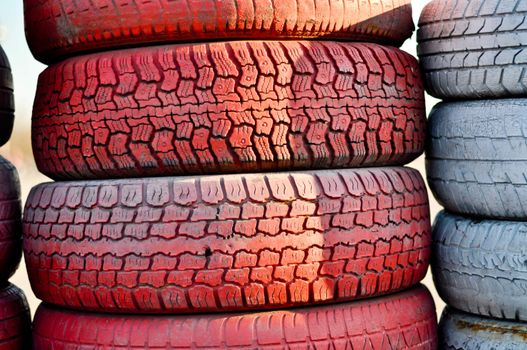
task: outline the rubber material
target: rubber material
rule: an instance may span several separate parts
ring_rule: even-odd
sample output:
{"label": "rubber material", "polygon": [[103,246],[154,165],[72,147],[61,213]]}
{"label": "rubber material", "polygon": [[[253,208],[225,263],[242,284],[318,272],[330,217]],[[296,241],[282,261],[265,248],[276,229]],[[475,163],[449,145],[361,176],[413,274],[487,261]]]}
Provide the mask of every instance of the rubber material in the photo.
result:
{"label": "rubber material", "polygon": [[0,286],[10,278],[17,268],[22,255],[22,229],[21,224],[22,212],[20,194],[20,185],[17,171],[13,165],[4,158],[0,156]]}
{"label": "rubber material", "polygon": [[[34,327],[34,344],[36,349],[43,350],[90,348],[103,349],[235,349],[373,349],[437,349],[437,337],[435,307],[430,293],[424,288],[420,287],[400,294],[354,303],[270,312],[238,314],[177,316],[127,316],[92,314],[61,310],[42,305],[36,313]],[[67,327],[55,327],[64,323]]]}
{"label": "rubber material", "polygon": [[8,284],[0,289],[0,350],[26,350],[31,348],[31,322],[29,308],[25,296],[21,290],[14,285]]}
{"label": "rubber material", "polygon": [[13,93],[14,89],[11,68],[7,56],[0,45],[0,146],[4,145],[10,138],[12,133],[14,121],[14,108],[15,106]]}
{"label": "rubber material", "polygon": [[428,124],[427,167],[428,181],[433,193],[441,204],[450,211],[472,216],[521,220],[527,220],[527,179],[524,174],[527,167],[527,99],[503,99],[453,103],[443,103],[436,106],[430,115]]}
{"label": "rubber material", "polygon": [[424,97],[417,62],[413,57],[396,49],[370,44],[323,42],[257,42],[255,41],[157,47],[118,51],[72,59],[49,68],[40,76],[33,118],[33,146],[38,168],[53,179],[82,179],[158,176],[189,174],[346,167],[404,164],[416,158],[424,149],[425,123]]}
{"label": "rubber material", "polygon": [[322,2],[314,0],[286,0],[282,1],[262,0],[220,0],[150,1],[138,0],[102,1],[78,0],[65,2],[61,0],[25,0],[26,33],[29,45],[36,58],[45,63],[56,63],[67,56],[89,51],[103,51],[124,46],[131,47],[171,42],[195,42],[199,40],[314,38],[335,38],[348,40],[387,43],[399,46],[412,35],[414,29],[410,0],[379,0],[367,2],[337,0]]}
{"label": "rubber material", "polygon": [[517,97],[525,96],[527,92],[527,19],[527,3],[522,0],[482,0],[478,1],[462,0],[433,0],[424,9],[421,15],[418,33],[418,53],[426,78],[428,92],[435,97],[448,99],[455,98],[459,99]]}
{"label": "rubber material", "polygon": [[523,350],[527,349],[527,327],[525,323],[517,323],[494,320],[475,316],[459,312],[447,308],[443,314],[439,329],[439,337],[440,349],[451,350],[483,350],[487,349],[500,350]]}
{"label": "rubber material", "polygon": [[510,221],[476,220],[441,212],[437,218],[434,228],[433,262],[432,267],[437,288],[440,295],[447,304],[460,310],[480,315],[514,320],[527,321],[527,295],[525,291],[527,284],[527,223]]}
{"label": "rubber material", "polygon": [[372,168],[373,169],[243,175],[54,183],[40,185],[32,191],[26,204],[24,227],[26,264],[34,292],[41,299],[49,303],[87,310],[102,310],[109,312],[196,312],[279,308],[369,297],[404,289],[419,282],[427,273],[431,241],[428,200],[424,183],[417,171],[404,168]]}

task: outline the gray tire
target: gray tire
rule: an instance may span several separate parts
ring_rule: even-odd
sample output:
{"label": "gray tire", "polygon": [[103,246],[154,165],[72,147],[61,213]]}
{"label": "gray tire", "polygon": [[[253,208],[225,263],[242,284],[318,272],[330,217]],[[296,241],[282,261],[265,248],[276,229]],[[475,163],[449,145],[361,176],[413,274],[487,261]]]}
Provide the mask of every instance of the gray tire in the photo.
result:
{"label": "gray tire", "polygon": [[438,201],[449,211],[467,215],[506,219],[527,219],[527,99],[503,99],[462,102],[440,103],[433,110],[430,116],[427,143],[427,173],[429,184]]}
{"label": "gray tire", "polygon": [[432,270],[439,294],[447,304],[460,310],[480,315],[503,319],[527,321],[527,222],[500,221],[488,220],[479,221],[442,212],[437,216],[433,236],[433,259]]}
{"label": "gray tire", "polygon": [[14,121],[14,110],[13,81],[10,64],[3,50],[0,45],[0,146],[4,145],[9,139],[12,132]]}
{"label": "gray tire", "polygon": [[527,1],[520,0],[434,0],[427,5],[421,15],[418,34],[418,52],[427,81],[429,94],[441,98],[477,98],[523,96],[527,93],[527,19]]}
{"label": "gray tire", "polygon": [[460,312],[447,308],[443,313],[439,328],[439,334],[440,344],[439,349],[447,350],[523,350],[527,349],[527,324],[501,321],[483,318]]}
{"label": "gray tire", "polygon": [[16,270],[22,257],[22,214],[19,177],[16,168],[8,161],[0,156],[0,286],[11,277]]}

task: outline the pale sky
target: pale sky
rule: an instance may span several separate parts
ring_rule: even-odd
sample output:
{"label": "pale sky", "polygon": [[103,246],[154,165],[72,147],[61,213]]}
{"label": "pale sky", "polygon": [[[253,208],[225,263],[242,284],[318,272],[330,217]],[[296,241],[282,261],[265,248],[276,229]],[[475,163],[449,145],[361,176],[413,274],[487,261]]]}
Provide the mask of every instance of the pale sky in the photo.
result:
{"label": "pale sky", "polygon": [[23,12],[23,0],[0,0],[0,42],[10,61],[13,70],[15,89],[16,113],[16,125],[29,125],[37,78],[40,72],[45,69],[45,66],[34,60],[27,46],[24,33]]}

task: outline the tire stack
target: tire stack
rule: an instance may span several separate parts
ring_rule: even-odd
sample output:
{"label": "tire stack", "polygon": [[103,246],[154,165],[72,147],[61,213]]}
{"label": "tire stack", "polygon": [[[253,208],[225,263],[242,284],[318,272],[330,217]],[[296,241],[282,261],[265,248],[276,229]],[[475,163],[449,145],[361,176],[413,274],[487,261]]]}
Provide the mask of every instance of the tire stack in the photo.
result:
{"label": "tire stack", "polygon": [[427,151],[427,167],[429,184],[436,197],[446,210],[438,215],[435,223],[432,267],[438,292],[449,306],[442,317],[439,337],[444,349],[527,349],[527,101],[526,71],[527,67],[527,2],[519,0],[439,0],[431,2],[424,10],[420,22],[418,50],[430,94],[445,100],[434,108],[429,119],[429,131]]}
{"label": "tire stack", "polygon": [[[8,282],[18,267],[22,254],[22,215],[20,185],[17,171],[13,165],[0,155],[0,350],[27,350],[30,345],[31,324],[29,308],[24,293],[18,288]],[[14,118],[13,80],[9,62],[1,46],[0,48],[0,147],[7,143],[12,133]]]}
{"label": "tire stack", "polygon": [[[24,219],[24,251],[33,291],[44,303],[37,312],[33,335],[35,349],[348,349],[434,349],[437,343],[434,303],[427,289],[415,287],[427,272],[432,237],[425,184],[417,171],[401,167],[423,153],[425,132],[424,91],[416,59],[395,48],[358,40],[400,45],[413,31],[409,0],[386,0],[370,2],[271,0],[134,1],[24,0],[28,42],[36,58],[50,66],[39,79],[33,117],[33,146],[38,169],[56,181],[35,187],[28,198]],[[329,41],[337,39],[356,40],[352,42]],[[356,300],[397,293],[369,300]]]}

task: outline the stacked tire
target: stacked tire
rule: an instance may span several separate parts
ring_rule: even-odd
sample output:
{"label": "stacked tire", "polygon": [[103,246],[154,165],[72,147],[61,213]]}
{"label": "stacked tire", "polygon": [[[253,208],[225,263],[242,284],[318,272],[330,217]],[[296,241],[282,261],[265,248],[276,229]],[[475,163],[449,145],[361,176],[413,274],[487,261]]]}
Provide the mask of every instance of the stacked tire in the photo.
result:
{"label": "stacked tire", "polygon": [[[22,215],[20,185],[17,171],[13,165],[0,155],[0,350],[24,350],[31,346],[30,340],[31,326],[29,308],[24,293],[18,288],[7,281],[13,275],[19,264],[22,254]],[[14,118],[14,108],[13,83],[10,65],[6,55],[0,46],[0,147],[7,143],[12,133]]]}
{"label": "stacked tire", "polygon": [[408,0],[384,0],[373,3],[330,1],[326,4],[293,0],[279,2],[259,0],[160,2],[24,0],[28,43],[36,58],[51,66],[40,75],[33,115],[33,148],[39,170],[57,182],[39,185],[30,192],[24,215],[24,252],[33,291],[44,302],[37,312],[33,333],[34,349],[267,349],[348,348],[433,349],[437,346],[435,308],[429,292],[418,284],[426,274],[431,251],[431,230],[426,185],[417,171],[402,166],[423,153],[425,132],[424,90],[416,59],[394,47],[379,44],[400,45],[414,31]]}
{"label": "stacked tire", "polygon": [[437,199],[447,209],[437,217],[435,225],[432,268],[438,292],[449,306],[443,316],[440,328],[441,345],[446,349],[527,349],[527,179],[526,175],[527,161],[527,88],[524,83],[526,64],[524,54],[527,47],[527,5],[524,1],[474,0],[434,0],[425,8],[420,20],[419,39],[419,54],[430,94],[445,100],[434,108],[429,119],[429,131],[427,151],[427,167],[429,184]]}

